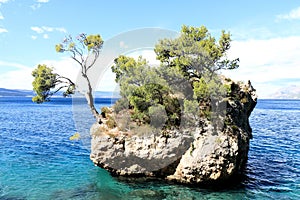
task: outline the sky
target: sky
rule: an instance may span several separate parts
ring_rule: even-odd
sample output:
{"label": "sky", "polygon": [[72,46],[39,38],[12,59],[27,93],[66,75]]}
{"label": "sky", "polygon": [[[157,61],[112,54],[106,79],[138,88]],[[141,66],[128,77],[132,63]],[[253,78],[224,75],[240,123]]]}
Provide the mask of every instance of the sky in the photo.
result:
{"label": "sky", "polygon": [[[233,40],[228,54],[229,58],[240,58],[240,69],[222,72],[234,80],[251,81],[260,98],[266,98],[278,89],[292,85],[300,85],[300,1],[290,0],[237,0],[219,1],[215,0],[207,1],[202,0],[194,1],[161,0],[143,1],[139,0],[121,1],[112,0],[108,1],[94,0],[0,0],[0,88],[19,89],[32,89],[31,82],[32,82],[31,71],[39,64],[46,64],[54,67],[58,73],[76,79],[80,67],[65,54],[56,53],[54,46],[63,40],[65,36],[70,35],[76,36],[81,33],[94,34],[100,34],[104,41],[109,41],[118,35],[137,29],[154,27],[178,32],[183,24],[191,26],[206,26],[214,37],[219,37],[221,30],[230,31]],[[109,81],[113,82],[111,75],[105,75],[99,90],[111,90]],[[121,42],[119,46],[126,46]],[[150,55],[151,59],[155,57]]]}

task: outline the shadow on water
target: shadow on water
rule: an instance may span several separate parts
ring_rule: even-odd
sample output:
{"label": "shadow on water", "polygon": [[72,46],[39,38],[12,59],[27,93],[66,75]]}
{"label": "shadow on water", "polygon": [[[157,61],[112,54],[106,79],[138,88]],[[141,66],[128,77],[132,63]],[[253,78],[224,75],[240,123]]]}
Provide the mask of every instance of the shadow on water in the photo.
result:
{"label": "shadow on water", "polygon": [[244,184],[243,184],[248,177],[243,173],[242,173],[225,182],[221,182],[213,184],[205,185],[187,185],[170,182],[163,179],[145,178],[139,178],[117,177],[113,178],[117,181],[130,187],[131,191],[125,195],[129,199],[139,198],[142,199],[200,199],[206,199],[205,197],[209,198],[214,196],[217,197],[221,197],[224,193],[228,194],[232,194],[237,192],[242,194],[246,192],[246,188]]}

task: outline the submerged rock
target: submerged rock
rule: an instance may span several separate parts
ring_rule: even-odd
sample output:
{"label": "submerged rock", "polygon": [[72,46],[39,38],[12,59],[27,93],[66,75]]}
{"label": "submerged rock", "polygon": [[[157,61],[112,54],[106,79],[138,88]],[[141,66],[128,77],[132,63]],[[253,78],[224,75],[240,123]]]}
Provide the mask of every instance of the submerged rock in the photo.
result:
{"label": "submerged rock", "polygon": [[92,142],[90,157],[94,164],[107,170],[113,175],[122,176],[127,176],[158,177],[177,182],[191,184],[199,184],[214,183],[220,181],[226,181],[242,170],[246,163],[249,149],[249,141],[252,137],[252,131],[249,122],[249,117],[257,102],[257,97],[255,91],[250,82],[246,84],[229,81],[231,94],[221,102],[226,112],[217,116],[207,118],[203,117],[193,126],[182,127],[168,131],[167,134],[158,133],[153,131],[143,135],[130,134],[129,132],[124,132],[116,128],[109,129],[105,123],[100,124],[96,123],[91,127]]}

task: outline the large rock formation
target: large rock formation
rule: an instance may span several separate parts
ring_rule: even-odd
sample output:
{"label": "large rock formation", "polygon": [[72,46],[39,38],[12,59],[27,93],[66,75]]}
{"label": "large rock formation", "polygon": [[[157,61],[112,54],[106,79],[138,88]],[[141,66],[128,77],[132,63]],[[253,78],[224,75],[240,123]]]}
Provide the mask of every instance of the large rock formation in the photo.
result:
{"label": "large rock formation", "polygon": [[[195,126],[182,127],[179,129],[170,130],[165,133],[156,133],[151,131],[147,134],[141,135],[131,135],[130,133],[121,131],[117,128],[112,129],[108,128],[107,123],[98,124],[94,124],[91,129],[92,140],[91,153],[90,157],[94,164],[108,170],[112,175],[133,176],[146,176],[159,177],[182,183],[212,183],[218,181],[226,181],[242,170],[246,162],[249,148],[249,141],[252,137],[252,132],[249,122],[249,117],[256,104],[257,99],[255,91],[250,82],[246,84],[230,82],[226,84],[230,86],[230,96],[226,98],[222,102],[226,112],[214,118],[201,118]],[[103,122],[108,119],[103,118]]]}

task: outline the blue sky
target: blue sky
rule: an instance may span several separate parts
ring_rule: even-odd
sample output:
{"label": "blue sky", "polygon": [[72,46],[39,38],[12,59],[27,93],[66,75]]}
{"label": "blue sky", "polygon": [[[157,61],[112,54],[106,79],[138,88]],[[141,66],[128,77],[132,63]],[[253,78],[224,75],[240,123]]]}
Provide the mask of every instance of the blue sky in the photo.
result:
{"label": "blue sky", "polygon": [[250,79],[257,89],[260,97],[265,97],[279,88],[291,85],[300,85],[300,2],[293,0],[255,0],[243,1],[237,0],[219,1],[215,0],[209,1],[173,1],[169,0],[163,1],[142,1],[132,0],[128,1],[72,0],[0,0],[0,87],[16,89],[31,89],[31,79],[30,72],[39,63],[47,63],[56,68],[58,72],[74,77],[78,70],[77,66],[66,57],[67,55],[56,53],[54,49],[55,44],[60,42],[67,34],[76,35],[83,32],[90,34],[99,33],[105,41],[123,32],[146,27],[157,27],[179,31],[182,25],[198,26],[205,25],[216,38],[222,29],[230,31],[233,39],[232,48],[228,56],[233,58],[240,57],[242,66],[234,72],[223,72],[227,75],[237,80],[246,80]]}

